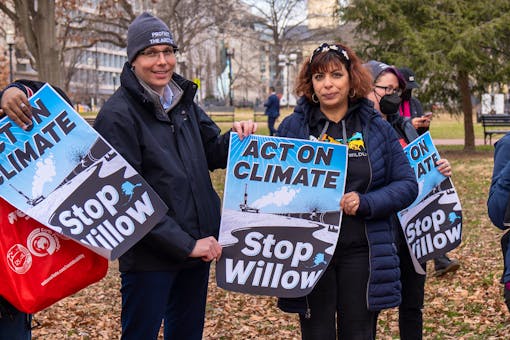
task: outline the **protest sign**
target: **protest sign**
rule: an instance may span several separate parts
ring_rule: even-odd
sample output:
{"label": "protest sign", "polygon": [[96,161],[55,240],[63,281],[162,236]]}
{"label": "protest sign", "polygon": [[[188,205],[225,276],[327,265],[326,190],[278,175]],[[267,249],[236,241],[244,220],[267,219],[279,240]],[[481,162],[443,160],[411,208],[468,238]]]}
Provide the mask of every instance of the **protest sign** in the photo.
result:
{"label": "protest sign", "polygon": [[216,277],[218,286],[230,290],[254,294],[288,297],[304,296],[310,292],[326,268],[334,252],[340,230],[341,215],[339,203],[344,192],[347,157],[347,147],[339,144],[273,137],[251,135],[240,141],[237,135],[232,133],[226,177],[219,241],[223,248],[222,255],[216,266]]}
{"label": "protest sign", "polygon": [[461,243],[462,225],[462,212],[459,198],[450,178],[442,175],[436,168],[436,163],[440,158],[428,131],[405,147],[404,150],[415,172],[419,187],[419,193],[417,198],[409,207],[398,213],[399,219],[405,235],[417,272],[424,274],[423,269],[415,262],[424,263],[429,260],[445,254],[455,248]]}
{"label": "protest sign", "polygon": [[33,123],[31,131],[24,131],[6,116],[0,122],[0,196],[32,218],[52,229],[88,247],[102,256],[113,260],[120,256],[147,233],[166,213],[167,207],[136,171],[49,85],[45,85],[29,100],[33,110]]}

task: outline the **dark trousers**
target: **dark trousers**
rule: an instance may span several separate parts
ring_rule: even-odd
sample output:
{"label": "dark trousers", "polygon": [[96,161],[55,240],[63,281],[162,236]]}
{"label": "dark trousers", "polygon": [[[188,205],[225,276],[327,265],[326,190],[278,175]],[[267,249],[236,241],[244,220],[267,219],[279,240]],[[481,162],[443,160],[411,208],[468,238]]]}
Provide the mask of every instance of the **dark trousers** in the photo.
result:
{"label": "dark trousers", "polygon": [[122,302],[121,322],[122,326],[122,339],[127,340],[143,340],[157,339],[162,321],[164,321],[164,339],[202,339],[209,272],[209,263],[204,262],[192,267],[174,271],[156,272],[121,272],[122,288],[121,286]]}
{"label": "dark trousers", "polygon": [[502,236],[501,241],[501,247],[503,255],[504,263],[504,269],[502,277],[501,282],[504,283],[510,282],[510,230],[509,230]]}
{"label": "dark trousers", "polygon": [[307,297],[311,315],[308,320],[304,315],[300,315],[300,320],[302,335],[302,339],[332,340],[339,339],[354,339],[358,340],[375,339],[378,312],[368,312],[366,294],[369,271],[369,257],[368,248],[364,247],[342,251],[339,247],[332,261],[312,292]]}
{"label": "dark trousers", "polygon": [[31,340],[31,315],[12,309],[8,314],[5,310],[0,319],[0,340]]}
{"label": "dark trousers", "polygon": [[267,122],[268,121],[269,134],[270,136],[274,136],[276,131],[274,125],[275,127],[275,124],[277,117],[274,117],[268,116]]}
{"label": "dark trousers", "polygon": [[426,276],[416,273],[411,258],[408,247],[404,240],[399,241],[399,250],[402,290],[402,302],[399,308],[399,322],[400,338],[403,340],[418,340],[422,339],[423,327],[423,314],[422,312],[424,304],[424,291]]}

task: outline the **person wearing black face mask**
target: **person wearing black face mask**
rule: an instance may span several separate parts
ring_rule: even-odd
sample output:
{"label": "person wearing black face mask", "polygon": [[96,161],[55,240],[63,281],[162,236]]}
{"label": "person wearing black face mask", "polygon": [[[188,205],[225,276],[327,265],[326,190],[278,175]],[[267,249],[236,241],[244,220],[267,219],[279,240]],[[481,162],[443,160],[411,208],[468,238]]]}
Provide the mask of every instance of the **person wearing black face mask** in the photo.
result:
{"label": "person wearing black face mask", "polygon": [[406,83],[399,71],[394,67],[378,61],[372,60],[363,65],[371,72],[373,79],[373,89],[366,97],[373,102],[375,109],[382,113],[383,117],[389,122],[396,131],[400,139],[401,145],[405,145],[419,136],[410,122],[399,115],[399,109],[401,102],[401,96],[405,89]]}
{"label": "person wearing black face mask", "polygon": [[[416,130],[419,135],[423,134],[429,130],[431,114],[423,115],[423,109],[419,100],[412,96],[412,90],[419,87],[414,72],[409,68],[403,67],[398,69],[401,74],[404,78],[406,83],[406,87],[401,96],[402,100],[400,104],[399,111],[400,116],[404,117],[404,120],[409,121]],[[449,272],[456,272],[460,267],[460,262],[456,259],[450,259],[447,254],[434,258],[434,267],[435,269],[434,276],[442,276]],[[414,134],[406,134],[407,136],[411,136],[411,140],[414,140]],[[409,123],[404,125],[408,127]]]}
{"label": "person wearing black face mask", "polygon": [[[395,215],[393,220],[397,247],[400,260],[400,265],[402,289],[402,302],[399,308],[399,321],[400,339],[405,340],[417,340],[422,339],[423,329],[423,318],[422,311],[424,304],[424,289],[426,276],[420,274],[415,271],[403,231],[397,218]],[[373,89],[367,96],[374,104],[374,106],[392,126],[399,137],[402,148],[418,137],[418,133],[413,126],[410,119],[405,118],[398,113],[402,94],[405,90],[406,82],[399,71],[395,67],[373,60],[364,65],[371,71],[373,79]],[[439,159],[436,164],[438,170],[445,176],[451,176],[451,167],[447,159]],[[426,266],[422,264],[424,271]]]}

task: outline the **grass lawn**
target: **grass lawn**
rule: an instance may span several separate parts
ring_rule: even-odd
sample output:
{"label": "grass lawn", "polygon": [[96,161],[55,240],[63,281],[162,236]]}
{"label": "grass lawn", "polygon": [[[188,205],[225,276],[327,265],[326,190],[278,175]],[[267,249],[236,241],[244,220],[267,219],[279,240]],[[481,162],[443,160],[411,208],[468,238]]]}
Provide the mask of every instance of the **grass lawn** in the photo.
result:
{"label": "grass lawn", "polygon": [[[442,113],[440,114],[434,114],[431,124],[430,131],[433,139],[464,139],[464,133],[463,116],[459,115],[451,115],[447,113]],[[235,108],[235,121],[253,119],[254,117],[252,108]],[[223,131],[227,131],[232,126],[232,122],[223,117],[215,117],[214,119]],[[268,130],[266,121],[264,117],[258,119],[258,134],[268,134]],[[475,138],[483,139],[483,130],[481,124],[476,122],[476,116],[474,116],[473,121],[475,133]],[[276,128],[283,118],[292,113],[292,108],[283,107],[281,110],[281,115],[276,124]],[[98,113],[92,112],[82,113],[81,115],[88,118],[93,117]],[[495,136],[496,139],[501,136]]]}
{"label": "grass lawn", "polygon": [[[464,125],[463,116],[455,116],[445,113],[437,115],[434,115],[430,126],[430,131],[432,138],[439,139],[464,139]],[[475,138],[483,139],[483,129],[481,123],[477,123],[475,115],[473,118],[474,131],[475,133]]]}
{"label": "grass lawn", "polygon": [[[464,139],[464,127],[463,116],[457,115],[451,115],[447,113],[443,113],[441,114],[434,114],[430,128],[430,132],[433,139]],[[236,109],[235,116],[235,120],[244,120],[253,119],[253,110],[245,108],[241,109]],[[473,121],[475,136],[478,139],[483,139],[483,129],[480,123],[476,123],[476,116],[474,116]],[[258,121],[258,134],[268,134],[267,124],[263,121]],[[277,127],[280,121],[292,112],[292,108],[281,108],[281,115],[276,124]],[[216,120],[218,124],[222,129],[224,131],[231,127],[231,123],[218,120]],[[501,136],[495,136],[493,140],[497,138]]]}

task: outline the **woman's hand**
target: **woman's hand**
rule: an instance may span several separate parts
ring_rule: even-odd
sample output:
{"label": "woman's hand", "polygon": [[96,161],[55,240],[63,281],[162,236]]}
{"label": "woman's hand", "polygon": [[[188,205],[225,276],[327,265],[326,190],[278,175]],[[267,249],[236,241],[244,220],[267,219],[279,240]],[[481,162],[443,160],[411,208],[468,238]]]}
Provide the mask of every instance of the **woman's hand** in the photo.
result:
{"label": "woman's hand", "polygon": [[423,117],[418,117],[412,118],[411,122],[413,126],[415,129],[422,128],[429,128],[430,124],[430,116],[421,116]]}
{"label": "woman's hand", "polygon": [[452,171],[451,166],[447,159],[439,159],[436,163],[436,167],[440,173],[444,175],[445,176],[449,177],[452,175]]}
{"label": "woman's hand", "polygon": [[353,191],[354,192],[345,193],[340,202],[340,208],[348,215],[355,215],[359,207],[360,201],[359,195],[358,193]]}

